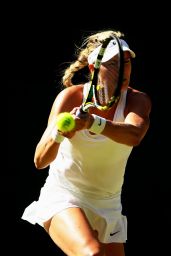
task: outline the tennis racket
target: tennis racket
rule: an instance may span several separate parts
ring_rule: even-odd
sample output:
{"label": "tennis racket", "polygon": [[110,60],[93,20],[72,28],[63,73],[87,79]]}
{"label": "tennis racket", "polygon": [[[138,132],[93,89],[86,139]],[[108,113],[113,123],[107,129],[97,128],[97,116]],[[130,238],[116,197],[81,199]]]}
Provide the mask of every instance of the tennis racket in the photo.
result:
{"label": "tennis racket", "polygon": [[[123,80],[123,71],[124,67],[123,52],[119,38],[115,36],[116,37],[110,37],[105,40],[102,44],[94,64],[94,69],[91,76],[90,85],[88,93],[83,102],[80,108],[77,112],[77,117],[81,114],[86,113],[89,109],[91,107],[95,107],[99,109],[100,110],[106,110],[112,107],[112,105],[118,101],[120,96],[122,82]],[[113,40],[112,43],[114,43],[117,48],[117,52],[118,52],[115,58],[116,60],[113,67],[115,76],[114,81],[112,86],[98,84],[98,76],[101,63],[103,57],[106,49],[108,45],[111,40]]]}

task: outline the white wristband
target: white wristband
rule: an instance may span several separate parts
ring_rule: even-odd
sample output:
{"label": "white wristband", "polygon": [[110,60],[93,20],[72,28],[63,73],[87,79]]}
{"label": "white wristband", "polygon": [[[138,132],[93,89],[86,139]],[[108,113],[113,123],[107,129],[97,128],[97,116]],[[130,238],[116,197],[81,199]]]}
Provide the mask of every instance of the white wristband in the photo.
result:
{"label": "white wristband", "polygon": [[56,143],[61,143],[64,139],[65,137],[59,133],[59,131],[55,128],[52,130],[51,137]]}
{"label": "white wristband", "polygon": [[92,125],[89,129],[89,131],[90,131],[96,134],[100,134],[104,129],[106,124],[106,119],[97,115],[93,114],[92,115],[94,119],[94,121]]}

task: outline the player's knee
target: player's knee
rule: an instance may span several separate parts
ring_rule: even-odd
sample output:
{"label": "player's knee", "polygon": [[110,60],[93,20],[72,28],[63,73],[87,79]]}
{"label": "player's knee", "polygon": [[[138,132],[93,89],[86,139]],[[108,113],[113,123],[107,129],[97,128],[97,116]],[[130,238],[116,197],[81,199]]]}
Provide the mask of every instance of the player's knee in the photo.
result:
{"label": "player's knee", "polygon": [[103,244],[99,243],[101,242],[96,241],[92,241],[86,245],[83,250],[82,256],[105,256],[105,253]]}
{"label": "player's knee", "polygon": [[47,233],[49,233],[50,223],[51,225],[51,219],[49,220],[45,222],[44,222],[43,226],[44,224],[44,228]]}

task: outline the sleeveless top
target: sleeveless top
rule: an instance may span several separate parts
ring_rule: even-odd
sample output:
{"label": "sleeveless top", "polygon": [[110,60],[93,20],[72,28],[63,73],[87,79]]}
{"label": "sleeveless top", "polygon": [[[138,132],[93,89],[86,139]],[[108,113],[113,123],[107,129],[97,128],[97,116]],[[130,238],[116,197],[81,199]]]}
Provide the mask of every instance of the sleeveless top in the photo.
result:
{"label": "sleeveless top", "polygon": [[[133,147],[116,142],[102,135],[91,135],[87,129],[76,132],[74,136],[70,139],[65,138],[60,145],[56,159],[51,163],[49,171],[54,173],[56,185],[77,194],[85,194],[88,196],[98,199],[114,197],[120,195],[121,193],[127,161]],[[126,100],[127,91],[122,92],[122,93],[113,118],[114,121],[124,122],[124,111]],[[83,93],[85,94],[85,88]]]}

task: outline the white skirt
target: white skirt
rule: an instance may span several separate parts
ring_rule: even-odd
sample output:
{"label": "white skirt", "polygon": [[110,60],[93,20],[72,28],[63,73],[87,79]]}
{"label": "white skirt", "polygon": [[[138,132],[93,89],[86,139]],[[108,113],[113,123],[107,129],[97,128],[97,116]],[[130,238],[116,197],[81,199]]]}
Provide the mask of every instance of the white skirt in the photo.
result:
{"label": "white skirt", "polygon": [[32,202],[25,210],[21,218],[33,224],[38,224],[42,226],[44,222],[45,222],[61,211],[71,207],[78,207],[83,209],[93,229],[98,231],[98,237],[100,241],[104,243],[108,243],[115,242],[122,243],[126,242],[127,238],[127,220],[126,216],[123,216],[121,212],[122,210],[120,195],[112,198],[98,199],[91,198],[86,195],[75,194],[73,191],[70,191],[65,188],[61,188],[57,182],[55,177],[52,172],[48,177],[43,187],[41,188],[40,195],[37,201]]}

